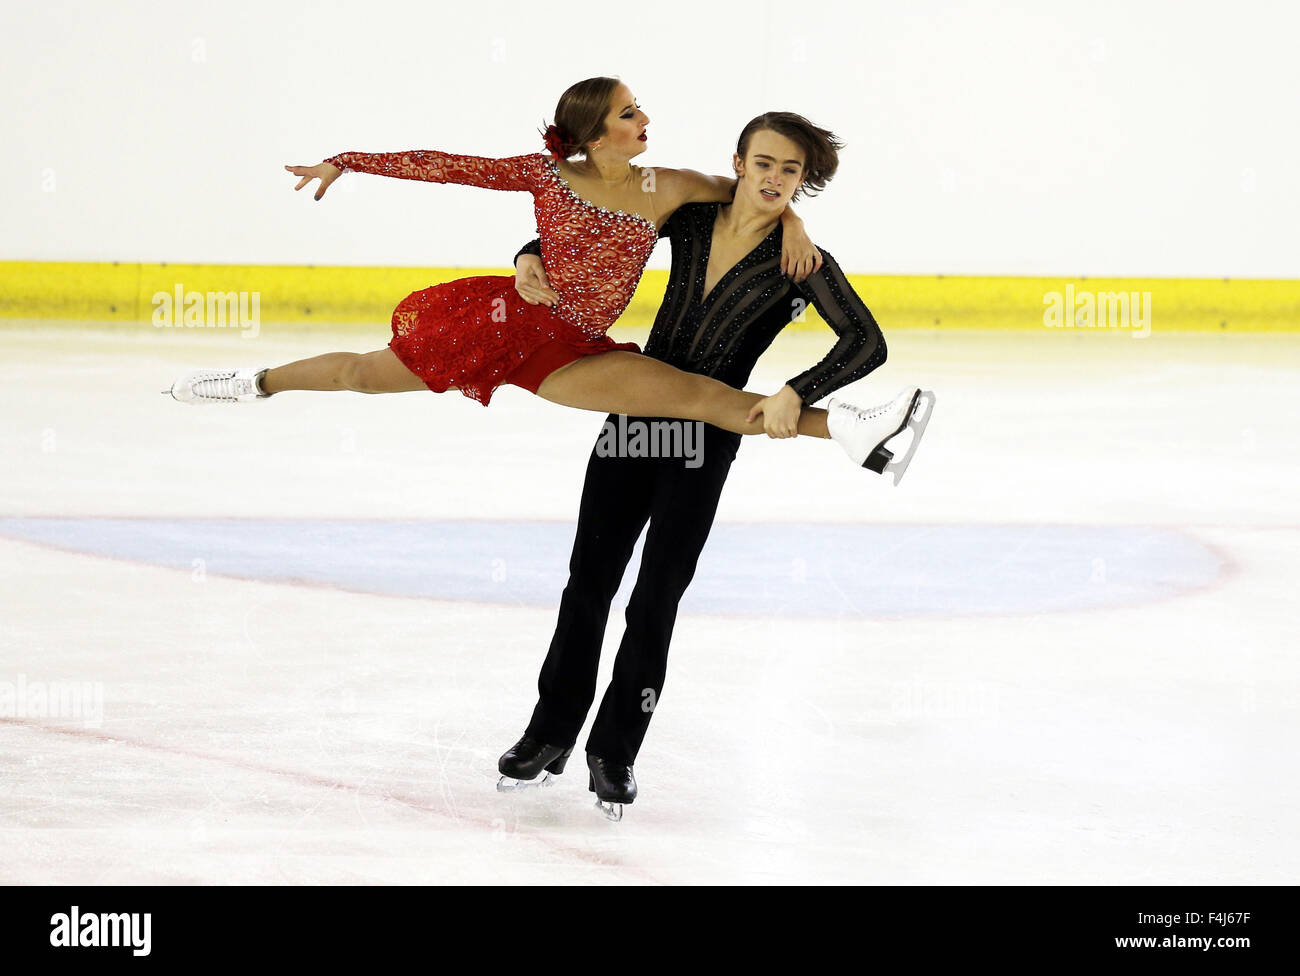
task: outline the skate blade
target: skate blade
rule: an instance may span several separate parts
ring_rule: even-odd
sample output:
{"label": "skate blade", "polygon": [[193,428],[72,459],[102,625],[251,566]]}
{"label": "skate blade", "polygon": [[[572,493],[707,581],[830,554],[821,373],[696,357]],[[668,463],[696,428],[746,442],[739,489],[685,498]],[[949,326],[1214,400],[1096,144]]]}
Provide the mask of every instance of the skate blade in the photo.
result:
{"label": "skate blade", "polygon": [[608,820],[614,822],[620,822],[623,816],[623,804],[610,801],[604,801],[597,799],[595,803],[595,809],[599,811]]}
{"label": "skate blade", "polygon": [[898,485],[911,462],[933,413],[936,400],[935,394],[931,391],[921,391],[917,396],[907,420],[898,433],[910,428],[913,433],[909,446],[901,458],[897,458],[884,465],[881,474],[892,474],[894,487]]}
{"label": "skate blade", "polygon": [[496,788],[500,793],[517,792],[533,789],[539,789],[552,786],[554,781],[551,773],[547,772],[540,780],[517,780],[504,775],[500,776]]}

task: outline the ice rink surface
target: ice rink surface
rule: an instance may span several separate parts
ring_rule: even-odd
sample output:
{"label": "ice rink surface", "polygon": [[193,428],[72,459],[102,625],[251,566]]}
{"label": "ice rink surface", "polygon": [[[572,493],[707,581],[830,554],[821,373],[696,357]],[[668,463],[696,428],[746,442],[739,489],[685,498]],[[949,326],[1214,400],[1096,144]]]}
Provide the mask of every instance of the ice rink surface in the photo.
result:
{"label": "ice rink surface", "polygon": [[[217,330],[96,329],[18,323],[1,329],[0,628],[0,882],[25,884],[862,882],[874,883],[1291,884],[1300,870],[1295,749],[1300,701],[1295,585],[1300,576],[1300,440],[1296,432],[1300,337],[1079,333],[888,333],[890,361],[846,394],[871,405],[911,382],[936,390],[939,404],[922,448],[899,488],[856,468],[828,441],[746,439],[731,473],[714,536],[678,620],[666,687],[635,771],[642,793],[617,825],[593,811],[580,751],[554,787],[511,796],[496,792],[496,760],[525,727],[563,584],[584,466],[603,417],[563,409],[507,387],[488,410],[457,395],[289,394],[249,406],[189,408],[158,395],[186,365],[272,365],[321,352],[382,348],[386,331],[263,329],[256,340]],[[829,349],[830,333],[786,335],[761,362],[747,388],[770,393]],[[635,561],[611,615],[600,687],[611,668]]]}

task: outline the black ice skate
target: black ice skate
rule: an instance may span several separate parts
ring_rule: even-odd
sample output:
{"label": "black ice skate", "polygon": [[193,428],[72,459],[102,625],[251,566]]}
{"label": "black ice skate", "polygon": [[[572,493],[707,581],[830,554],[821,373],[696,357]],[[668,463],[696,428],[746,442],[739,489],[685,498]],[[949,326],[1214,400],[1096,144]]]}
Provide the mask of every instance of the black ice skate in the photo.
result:
{"label": "black ice skate", "polygon": [[597,794],[596,806],[610,821],[621,821],[623,804],[631,804],[638,793],[632,767],[588,754],[587,763],[589,770],[589,790]]}
{"label": "black ice skate", "polygon": [[[566,748],[542,743],[526,733],[519,741],[500,757],[498,767],[501,777],[497,785],[498,791],[506,792],[529,788],[545,787],[552,785],[552,775],[561,775],[573,750],[572,746]],[[534,782],[543,771],[545,775],[540,782]]]}

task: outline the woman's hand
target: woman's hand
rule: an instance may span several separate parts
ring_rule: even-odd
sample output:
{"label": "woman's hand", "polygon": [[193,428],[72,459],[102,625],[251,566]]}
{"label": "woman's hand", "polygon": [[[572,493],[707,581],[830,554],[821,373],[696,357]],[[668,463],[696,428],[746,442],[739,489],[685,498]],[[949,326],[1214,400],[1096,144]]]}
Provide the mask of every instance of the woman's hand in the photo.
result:
{"label": "woman's hand", "polygon": [[315,200],[319,201],[329,186],[343,173],[340,168],[327,162],[323,162],[315,166],[308,167],[286,165],[285,169],[292,174],[301,178],[298,184],[294,187],[295,191],[300,190],[314,179],[320,179],[320,185],[314,196]]}
{"label": "woman's hand", "polygon": [[516,263],[515,290],[530,304],[543,304],[554,307],[559,301],[559,296],[551,289],[540,257],[532,254],[522,254]]}
{"label": "woman's hand", "polygon": [[798,423],[803,403],[801,397],[788,384],[778,392],[757,402],[748,414],[747,421],[752,423],[761,412],[763,418],[765,431],[770,438],[797,437]]}
{"label": "woman's hand", "polygon": [[821,268],[823,261],[821,253],[814,245],[806,233],[802,220],[791,215],[783,218],[783,246],[780,266],[782,273],[790,275],[794,281],[802,281]]}

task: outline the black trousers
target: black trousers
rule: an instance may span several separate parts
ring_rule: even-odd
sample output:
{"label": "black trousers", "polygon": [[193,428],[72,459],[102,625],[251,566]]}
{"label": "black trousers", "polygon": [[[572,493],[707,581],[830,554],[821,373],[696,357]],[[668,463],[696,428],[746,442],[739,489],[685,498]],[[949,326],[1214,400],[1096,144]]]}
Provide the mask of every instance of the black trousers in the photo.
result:
{"label": "black trousers", "polygon": [[[539,699],[526,732],[545,743],[565,746],[574,745],[594,699],[600,653],[610,607],[642,528],[649,522],[639,573],[626,612],[626,629],[616,657],[613,674],[588,739],[587,753],[633,765],[663,689],[668,653],[679,602],[693,576],[698,558],[711,530],[721,491],[742,436],[703,423],[701,465],[692,468],[681,458],[601,456],[599,439],[588,463],[567,584],[561,600],[557,624],[539,679]],[[635,421],[651,422],[665,418],[628,418],[628,427]],[[609,415],[608,423],[618,424],[618,415]]]}

